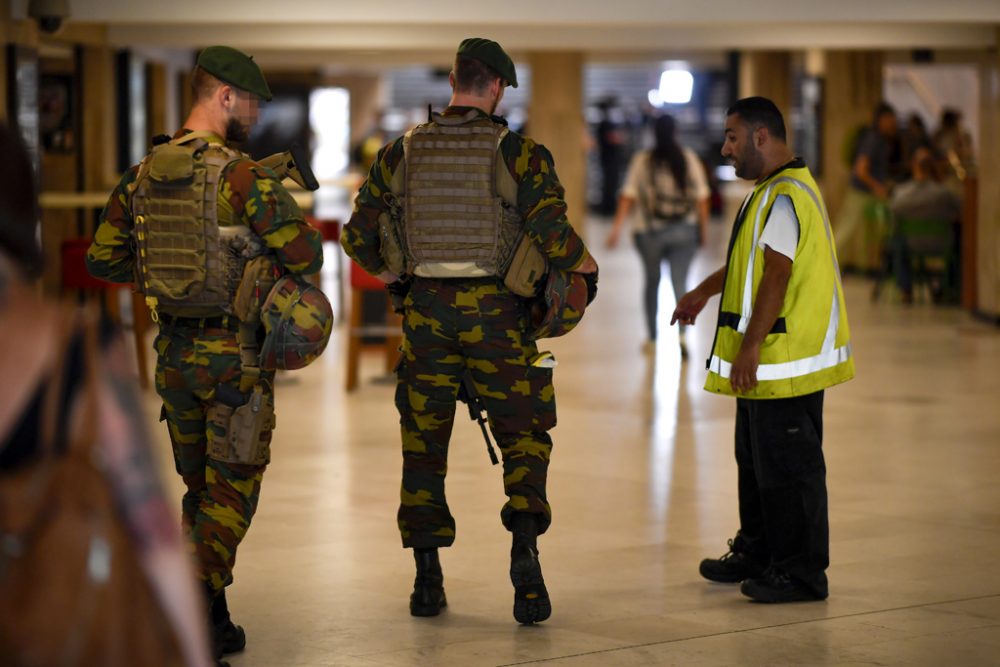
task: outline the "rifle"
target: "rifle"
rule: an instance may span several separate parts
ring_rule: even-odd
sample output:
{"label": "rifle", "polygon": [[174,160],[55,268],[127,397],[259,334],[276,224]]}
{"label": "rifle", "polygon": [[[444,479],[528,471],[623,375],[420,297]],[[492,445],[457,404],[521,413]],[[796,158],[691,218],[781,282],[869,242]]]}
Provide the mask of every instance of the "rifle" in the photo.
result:
{"label": "rifle", "polygon": [[289,178],[306,190],[315,191],[320,187],[312,171],[309,163],[308,156],[304,149],[297,144],[293,144],[290,150],[263,158],[259,162],[262,166],[272,169],[280,179]]}
{"label": "rifle", "polygon": [[466,369],[463,374],[458,394],[458,399],[466,403],[469,410],[470,419],[478,422],[485,440],[489,456],[493,465],[497,465],[499,461],[488,433],[486,420],[483,415],[484,408],[481,397],[475,387],[470,370]]}

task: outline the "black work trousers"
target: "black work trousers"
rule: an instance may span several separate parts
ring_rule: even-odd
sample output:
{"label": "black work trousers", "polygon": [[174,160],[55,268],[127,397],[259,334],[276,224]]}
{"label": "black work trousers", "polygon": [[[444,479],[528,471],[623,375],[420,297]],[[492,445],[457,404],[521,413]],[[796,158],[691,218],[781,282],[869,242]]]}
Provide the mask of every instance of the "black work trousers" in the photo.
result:
{"label": "black work trousers", "polygon": [[828,503],[825,478],[826,470],[822,447],[822,414],[824,391],[798,397],[766,400],[737,399],[735,452],[738,469],[740,536],[743,547],[753,559],[780,568],[825,597],[827,593],[826,569],[829,563]]}

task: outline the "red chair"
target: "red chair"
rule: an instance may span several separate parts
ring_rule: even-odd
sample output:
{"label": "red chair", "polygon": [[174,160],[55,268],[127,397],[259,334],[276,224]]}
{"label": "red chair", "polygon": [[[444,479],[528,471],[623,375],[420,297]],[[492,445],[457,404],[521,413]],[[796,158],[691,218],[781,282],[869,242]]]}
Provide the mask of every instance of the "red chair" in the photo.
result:
{"label": "red chair", "polygon": [[[386,374],[391,372],[395,363],[402,338],[401,333],[402,318],[392,311],[391,301],[383,283],[367,273],[352,261],[350,268],[351,302],[348,331],[346,385],[347,392],[357,388],[360,357],[365,337],[384,337],[385,367]],[[364,305],[365,293],[380,292],[385,300],[386,306],[384,323],[365,323],[364,318]]]}
{"label": "red chair", "polygon": [[[130,285],[111,283],[91,276],[86,267],[85,258],[92,240],[84,238],[63,240],[60,247],[61,287],[63,291],[76,290],[90,297],[100,296],[103,300],[104,307],[113,320],[120,323],[121,319],[118,297],[118,291]],[[132,290],[133,328],[136,347],[137,366],[140,385],[145,390],[150,384],[145,341],[145,335],[150,325],[149,313],[141,294]]]}

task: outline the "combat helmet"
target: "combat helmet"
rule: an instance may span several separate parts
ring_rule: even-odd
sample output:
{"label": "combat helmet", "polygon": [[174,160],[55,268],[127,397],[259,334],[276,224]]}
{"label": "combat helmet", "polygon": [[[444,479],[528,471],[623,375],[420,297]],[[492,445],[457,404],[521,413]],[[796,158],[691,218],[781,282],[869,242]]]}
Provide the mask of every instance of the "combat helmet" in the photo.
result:
{"label": "combat helmet", "polygon": [[323,292],[296,274],[286,274],[278,279],[268,294],[261,308],[260,318],[265,330],[265,337],[260,349],[260,368],[267,370],[293,370],[305,367],[322,354],[330,337],[333,320],[332,307]]}
{"label": "combat helmet", "polygon": [[541,293],[531,305],[531,338],[536,339],[556,337],[564,335],[576,327],[582,319],[587,306],[593,301],[597,290],[597,273],[587,274],[563,271],[553,267],[548,273]]}

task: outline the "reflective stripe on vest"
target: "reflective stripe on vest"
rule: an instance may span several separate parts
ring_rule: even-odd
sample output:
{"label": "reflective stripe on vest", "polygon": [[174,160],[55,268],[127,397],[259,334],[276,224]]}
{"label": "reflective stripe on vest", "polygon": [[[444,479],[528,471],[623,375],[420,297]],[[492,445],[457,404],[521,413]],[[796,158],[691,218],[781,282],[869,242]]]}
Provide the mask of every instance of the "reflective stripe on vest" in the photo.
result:
{"label": "reflective stripe on vest", "polygon": [[[838,296],[835,292],[831,309],[831,315],[821,352],[814,356],[787,362],[759,365],[757,371],[757,381],[780,380],[803,376],[841,364],[851,357],[851,343],[839,348],[834,348],[840,313]],[[730,377],[732,364],[715,355],[710,358],[709,370],[726,379]]]}
{"label": "reflective stripe on vest", "polygon": [[[816,207],[823,217],[825,230],[830,247],[832,263],[836,271],[835,282],[835,290],[841,291],[839,264],[836,257],[830,223],[825,207],[816,194],[807,184],[798,179],[785,176],[774,180],[765,191],[763,198],[756,211],[752,244],[751,248],[756,248],[760,238],[762,212],[766,210],[772,193],[776,186],[782,183],[792,184],[810,196]],[[756,253],[751,251],[747,267],[739,322],[736,328],[739,333],[745,334],[752,314],[753,281]],[[835,304],[837,295],[835,291]]]}
{"label": "reflective stripe on vest", "polygon": [[[757,381],[787,380],[811,374],[843,364],[851,359],[851,344],[847,342],[839,348],[836,344],[841,318],[841,301],[843,292],[830,222],[825,208],[815,191],[806,183],[801,180],[787,176],[782,176],[769,183],[756,209],[752,234],[740,303],[741,313],[720,313],[719,327],[730,326],[741,334],[745,334],[753,311],[754,279],[757,250],[766,211],[777,186],[788,183],[809,196],[822,218],[833,271],[833,290],[828,320],[820,352],[812,356],[779,363],[761,363],[757,370]],[[732,362],[724,359],[714,350],[707,367],[709,371],[727,380],[731,374]],[[770,333],[785,333],[785,327],[775,327]]]}

